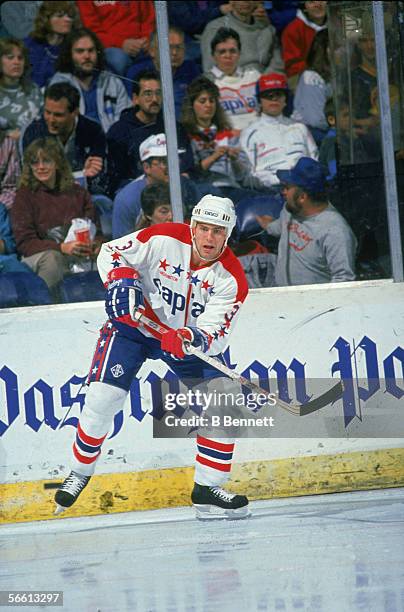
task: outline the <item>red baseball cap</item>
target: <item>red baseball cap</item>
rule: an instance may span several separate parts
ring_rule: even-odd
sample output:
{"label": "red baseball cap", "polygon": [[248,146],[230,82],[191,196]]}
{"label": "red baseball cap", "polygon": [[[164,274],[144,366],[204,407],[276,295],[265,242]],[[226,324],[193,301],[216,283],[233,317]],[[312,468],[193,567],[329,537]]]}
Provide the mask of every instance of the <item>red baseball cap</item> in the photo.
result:
{"label": "red baseball cap", "polygon": [[257,85],[257,92],[259,96],[259,94],[269,90],[287,90],[288,88],[286,77],[282,74],[278,73],[271,73],[269,74],[263,74],[259,79]]}

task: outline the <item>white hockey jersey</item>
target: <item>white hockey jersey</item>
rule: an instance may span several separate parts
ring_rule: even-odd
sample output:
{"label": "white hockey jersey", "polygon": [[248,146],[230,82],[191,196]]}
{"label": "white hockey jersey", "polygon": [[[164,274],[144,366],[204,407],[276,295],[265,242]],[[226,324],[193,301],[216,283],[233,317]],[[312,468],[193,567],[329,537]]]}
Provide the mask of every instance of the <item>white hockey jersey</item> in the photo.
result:
{"label": "white hockey jersey", "polygon": [[[97,262],[100,275],[105,284],[110,270],[125,266],[132,267],[138,271],[143,288],[146,316],[166,327],[179,328],[186,326],[197,327],[208,334],[210,343],[207,355],[217,355],[225,349],[239,313],[240,308],[248,293],[248,285],[241,265],[230,249],[226,247],[220,258],[212,264],[196,268],[191,265],[192,245],[190,226],[185,224],[168,223],[155,225],[103,244]],[[147,336],[152,336],[148,332],[139,328]]]}

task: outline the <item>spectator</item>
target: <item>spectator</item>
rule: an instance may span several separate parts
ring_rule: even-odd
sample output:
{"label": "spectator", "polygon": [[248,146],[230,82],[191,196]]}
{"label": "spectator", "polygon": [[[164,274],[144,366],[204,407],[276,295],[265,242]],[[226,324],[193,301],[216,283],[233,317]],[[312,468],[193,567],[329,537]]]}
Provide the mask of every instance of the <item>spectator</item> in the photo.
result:
{"label": "spectator", "polygon": [[32,273],[29,267],[18,259],[16,252],[16,244],[11,229],[8,212],[4,204],[0,201],[0,274],[5,273],[23,272],[32,274]]}
{"label": "spectator", "polygon": [[256,216],[259,223],[271,236],[280,236],[275,274],[276,286],[284,286],[351,281],[355,279],[354,265],[357,242],[355,236],[345,220],[330,203],[327,199],[325,177],[320,163],[310,158],[302,157],[291,170],[277,170],[278,178],[282,184],[286,202],[279,219],[274,220],[268,215]]}
{"label": "spectator", "polygon": [[376,56],[374,35],[371,15],[364,15],[362,19],[359,38],[357,44],[360,58],[358,66],[353,70],[351,75],[354,113],[356,126],[361,128],[365,131],[377,125],[378,119],[376,115],[371,112],[373,104],[372,93],[377,86],[377,79]]}
{"label": "spectator", "polygon": [[[174,102],[177,121],[180,117],[182,104],[185,94],[187,85],[201,73],[200,67],[194,62],[189,60],[185,60],[185,51],[184,32],[175,26],[169,26],[169,40],[170,56],[173,80]],[[133,94],[133,82],[138,81],[138,75],[145,70],[154,70],[159,72],[160,68],[159,58],[157,33],[155,32],[151,35],[149,48],[150,57],[145,58],[143,62],[139,62],[133,65],[127,72],[127,88],[130,94]]]}
{"label": "spectator", "polygon": [[[141,193],[146,186],[163,182],[167,184],[169,179],[168,169],[166,139],[165,133],[149,136],[145,141],[141,143],[139,152],[144,174],[132,181],[119,191],[114,201],[113,216],[113,239],[117,238],[134,231],[141,214]],[[197,198],[197,193],[193,187],[192,182],[181,176],[181,183],[184,202],[187,207],[192,206]],[[179,153],[184,152],[179,149]]]}
{"label": "spectator", "polygon": [[6,209],[10,209],[14,201],[18,181],[20,174],[20,162],[16,140],[6,135],[5,131],[0,131],[0,202],[4,205]]}
{"label": "spectator", "polygon": [[66,82],[60,82],[49,86],[45,92],[44,112],[42,117],[33,121],[26,129],[22,138],[23,150],[32,142],[38,138],[55,137],[62,145],[68,161],[74,173],[74,177],[92,194],[92,199],[100,215],[100,221],[104,235],[110,235],[112,231],[112,201],[107,195],[109,188],[109,180],[106,170],[106,137],[100,125],[94,121],[85,117],[79,113],[80,95],[76,87]]}
{"label": "spectator", "polygon": [[317,33],[315,36],[307,58],[307,68],[300,76],[294,99],[294,111],[291,118],[297,121],[301,121],[308,126],[315,140],[318,146],[326,134],[328,125],[324,110],[325,104],[327,100],[332,94],[332,90],[330,81],[331,77],[331,68],[329,58],[329,53],[328,30],[324,29]]}
{"label": "spectator", "polygon": [[186,59],[200,63],[201,56],[199,40],[199,36],[209,22],[228,13],[231,9],[230,4],[221,0],[210,0],[201,3],[197,0],[171,0],[167,4],[167,8],[169,23],[179,28],[185,32],[186,52]]}
{"label": "spectator", "polygon": [[65,153],[73,172],[82,174],[85,178],[91,193],[96,193],[101,190],[99,183],[104,184],[106,180],[103,170],[106,160],[106,137],[100,125],[80,114],[79,109],[80,95],[76,87],[66,82],[58,82],[48,87],[45,91],[44,114],[27,126],[22,137],[22,145],[24,149],[37,138],[56,137],[63,147]]}
{"label": "spectator", "polygon": [[381,159],[381,147],[379,135],[372,131],[363,133],[362,129],[356,128],[353,124],[352,112],[349,105],[349,101],[345,99],[340,99],[338,104],[337,121],[337,126],[338,160],[344,164],[362,164]]}
{"label": "spectator", "polygon": [[257,194],[253,191],[241,188],[243,184],[249,185],[249,167],[248,160],[240,153],[239,136],[231,127],[219,103],[219,91],[216,85],[203,76],[195,80],[188,88],[188,95],[184,104],[182,123],[189,136],[194,156],[195,170],[191,175],[196,181],[207,184],[206,189],[210,186],[214,187],[219,196],[231,198],[236,204],[243,198],[254,198]]}
{"label": "spectator", "polygon": [[88,192],[75,183],[70,167],[61,147],[54,139],[47,138],[34,141],[25,151],[23,169],[19,186],[11,213],[12,228],[15,238],[18,252],[23,258],[23,262],[43,279],[51,290],[55,290],[57,285],[69,271],[69,264],[96,255],[96,249],[93,250],[92,245],[75,240],[63,243],[73,218],[88,218],[95,222],[95,211]]}
{"label": "spectator", "polygon": [[64,42],[56,66],[58,71],[51,80],[50,84],[58,82],[68,82],[76,87],[80,93],[80,113],[100,123],[106,133],[111,125],[118,120],[122,111],[130,105],[130,101],[124,86],[119,78],[104,71],[105,64],[103,47],[97,37],[89,30],[82,28],[71,33]]}
{"label": "spectator", "polygon": [[42,104],[42,95],[37,85],[33,84],[28,77],[29,67],[27,50],[20,40],[9,38],[0,39],[0,133],[5,133],[13,139],[18,140],[20,136],[20,130],[39,114]]}
{"label": "spectator", "polygon": [[160,181],[159,183],[151,184],[145,187],[141,194],[141,205],[142,213],[135,229],[137,230],[146,228],[156,224],[162,223],[173,222],[172,211],[170,200],[170,193],[168,185]]}
{"label": "spectator", "polygon": [[16,247],[14,238],[12,234],[8,213],[14,201],[17,181],[20,174],[20,166],[16,141],[10,137],[6,136],[4,132],[0,132],[0,273],[13,272],[31,272],[29,268],[18,260],[16,253]]}
{"label": "spectator", "polygon": [[102,2],[85,0],[78,0],[77,3],[84,26],[94,32],[104,46],[106,60],[111,69],[119,75],[124,75],[131,64],[143,57],[148,51],[150,33],[155,30],[155,14],[152,0],[135,0]]}
{"label": "spectator", "polygon": [[261,117],[241,132],[240,145],[249,158],[256,187],[263,186],[270,187],[279,186],[279,181],[276,170],[289,169],[294,166],[300,157],[307,156],[317,160],[318,152],[314,140],[306,126],[282,115],[286,105],[288,88],[286,78],[281,74],[272,73],[267,75],[262,75],[257,83],[259,101],[261,108]]}
{"label": "spectator", "polygon": [[[337,174],[336,147],[336,119],[335,104],[333,98],[329,98],[325,104],[324,111],[329,128],[324,138],[321,143],[319,151],[319,161],[323,167],[328,169],[327,180],[330,181],[335,178]],[[349,113],[349,108],[347,109]]]}
{"label": "spectator", "polygon": [[280,48],[274,27],[269,22],[265,10],[258,1],[249,0],[245,1],[237,0],[231,0],[229,4],[231,8],[228,14],[208,23],[202,35],[201,42],[203,68],[206,73],[213,65],[211,53],[211,41],[219,28],[223,27],[232,29],[238,32],[241,42],[241,51],[239,66],[246,68],[254,68],[260,72],[283,71],[283,63]]}
{"label": "spectator", "polygon": [[6,31],[6,36],[20,40],[23,40],[32,31],[36,15],[39,8],[42,3],[42,0],[20,0],[16,1],[12,0],[7,1],[2,3],[0,8],[1,22]]}
{"label": "spectator", "polygon": [[220,93],[220,103],[232,126],[240,131],[257,118],[256,83],[260,76],[260,72],[253,68],[240,68],[238,65],[240,57],[241,47],[240,37],[236,31],[230,28],[219,28],[211,42],[211,50],[215,65],[205,74],[218,86]]}
{"label": "spectator", "polygon": [[[126,182],[137,177],[141,174],[141,168],[139,156],[139,145],[150,136],[164,132],[164,122],[161,110],[162,104],[162,97],[160,77],[155,71],[144,71],[138,75],[138,80],[134,85],[133,106],[124,111],[119,120],[112,127],[107,134],[108,152],[108,166],[112,184],[113,193]],[[181,126],[177,124],[179,147],[187,151],[181,161],[181,172],[185,172],[193,168],[193,160],[191,148],[186,135]]]}
{"label": "spectator", "polygon": [[34,28],[30,35],[23,40],[28,50],[31,67],[31,79],[40,87],[46,86],[48,82],[55,73],[55,64],[60,52],[62,42],[72,29],[76,29],[81,26],[77,10],[73,2],[56,0],[58,1],[44,1],[41,5],[36,16],[34,24]]}
{"label": "spectator", "polygon": [[[328,176],[331,198],[335,206],[344,216],[353,230],[359,242],[357,261],[359,279],[386,276],[384,255],[387,251],[386,214],[385,207],[384,184],[380,181],[382,153],[379,135],[372,131],[366,132],[354,126],[353,113],[347,98],[337,99],[337,113],[330,100],[326,106],[327,116],[330,126],[334,126],[334,130],[330,129],[320,148],[319,161],[328,168]],[[362,188],[366,180],[366,189]]]}
{"label": "spectator", "polygon": [[327,28],[326,1],[305,1],[303,4],[303,9],[297,11],[296,18],[287,25],[282,34],[282,53],[289,85],[290,89],[295,90],[299,76],[306,68],[306,59],[312,44],[315,34],[323,29]]}

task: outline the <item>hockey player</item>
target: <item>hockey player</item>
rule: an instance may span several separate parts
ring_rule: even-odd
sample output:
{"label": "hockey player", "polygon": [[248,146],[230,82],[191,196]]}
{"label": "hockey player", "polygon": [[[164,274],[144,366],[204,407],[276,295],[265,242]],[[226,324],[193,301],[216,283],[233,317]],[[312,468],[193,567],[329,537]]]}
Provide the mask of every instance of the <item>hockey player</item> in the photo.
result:
{"label": "hockey player", "polygon": [[[217,370],[198,358],[186,354],[186,342],[202,349],[207,355],[218,356],[225,348],[249,289],[240,263],[226,244],[237,220],[231,199],[207,195],[193,209],[190,226],[176,223],[154,225],[103,245],[97,262],[101,277],[106,287],[106,309],[109,319],[102,329],[87,381],[89,385],[74,444],[72,471],[55,494],[58,513],[73,505],[89,481],[116,412],[120,410],[127,396],[132,380],[146,359],[161,359],[181,378],[203,379],[221,376]],[[229,476],[235,440],[209,439],[198,435],[194,489],[191,498],[199,518],[238,518],[248,516],[248,499],[244,496],[234,495],[221,488]],[[145,316],[168,329],[163,335],[145,329],[132,317],[136,307],[143,309]]]}

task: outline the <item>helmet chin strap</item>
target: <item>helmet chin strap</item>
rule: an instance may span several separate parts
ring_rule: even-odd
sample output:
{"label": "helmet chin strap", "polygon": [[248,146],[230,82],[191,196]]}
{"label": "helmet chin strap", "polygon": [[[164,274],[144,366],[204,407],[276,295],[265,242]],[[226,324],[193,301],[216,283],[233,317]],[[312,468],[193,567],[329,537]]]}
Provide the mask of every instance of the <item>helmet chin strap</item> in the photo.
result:
{"label": "helmet chin strap", "polygon": [[223,252],[225,248],[227,243],[227,238],[224,242],[221,250],[217,256],[211,259],[202,256],[198,248],[196,243],[194,231],[194,227],[191,227],[191,235],[193,246],[195,249],[200,259],[207,262],[212,262],[216,260],[220,257]]}

